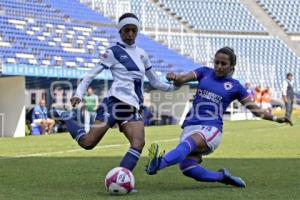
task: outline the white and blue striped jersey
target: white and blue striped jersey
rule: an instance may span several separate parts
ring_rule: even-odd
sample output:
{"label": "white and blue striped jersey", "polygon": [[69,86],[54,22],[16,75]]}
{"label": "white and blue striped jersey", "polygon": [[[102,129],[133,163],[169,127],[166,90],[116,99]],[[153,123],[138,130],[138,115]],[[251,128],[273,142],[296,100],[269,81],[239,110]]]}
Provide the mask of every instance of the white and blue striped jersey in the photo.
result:
{"label": "white and blue striped jersey", "polygon": [[144,50],[140,48],[135,45],[128,45],[122,42],[117,42],[117,44],[107,49],[106,51],[101,57],[100,65],[95,67],[83,80],[78,87],[76,92],[76,96],[82,99],[82,97],[92,79],[99,73],[104,69],[108,69],[112,72],[113,81],[112,85],[109,91],[108,96],[113,96],[122,101],[139,109],[140,106],[143,102],[143,91],[144,79],[145,75],[146,75],[151,85],[155,88],[165,91],[171,91],[175,89],[172,84],[160,82],[155,73],[152,69],[151,64],[149,58],[147,54]]}

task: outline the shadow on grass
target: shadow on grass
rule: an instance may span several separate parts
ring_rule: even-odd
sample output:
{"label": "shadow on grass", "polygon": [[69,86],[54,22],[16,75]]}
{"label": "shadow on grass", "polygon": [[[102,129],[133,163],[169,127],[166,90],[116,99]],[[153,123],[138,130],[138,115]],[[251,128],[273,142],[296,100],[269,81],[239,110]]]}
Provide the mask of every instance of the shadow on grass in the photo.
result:
{"label": "shadow on grass", "polygon": [[[202,165],[209,169],[216,170],[225,167],[230,170],[232,174],[243,178],[247,182],[247,187],[244,191],[232,187],[217,183],[200,183],[193,180],[182,175],[177,166],[174,166],[160,172],[154,176],[149,176],[145,174],[144,167],[147,161],[143,157],[134,171],[138,193],[133,195],[123,196],[122,199],[188,199],[200,197],[204,199],[208,198],[213,199],[252,199],[296,199],[300,187],[299,174],[300,159],[210,159],[206,159]],[[104,179],[106,174],[110,169],[119,165],[121,157],[44,157],[10,158],[4,159],[0,159],[0,199],[115,199],[121,197],[110,196],[106,191],[104,187]]]}

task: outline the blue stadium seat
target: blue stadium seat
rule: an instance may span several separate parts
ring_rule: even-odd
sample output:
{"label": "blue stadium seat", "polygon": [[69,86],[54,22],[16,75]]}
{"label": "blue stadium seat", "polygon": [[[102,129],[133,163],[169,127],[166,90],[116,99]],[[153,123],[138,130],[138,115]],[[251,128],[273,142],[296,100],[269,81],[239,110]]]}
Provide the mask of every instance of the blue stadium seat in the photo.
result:
{"label": "blue stadium seat", "polygon": [[281,26],[283,26],[283,29],[289,34],[299,34],[300,32],[300,18],[299,13],[300,5],[300,1],[296,0],[287,0],[281,1],[275,0],[277,1],[271,0],[257,0],[257,3],[273,18],[275,22]]}

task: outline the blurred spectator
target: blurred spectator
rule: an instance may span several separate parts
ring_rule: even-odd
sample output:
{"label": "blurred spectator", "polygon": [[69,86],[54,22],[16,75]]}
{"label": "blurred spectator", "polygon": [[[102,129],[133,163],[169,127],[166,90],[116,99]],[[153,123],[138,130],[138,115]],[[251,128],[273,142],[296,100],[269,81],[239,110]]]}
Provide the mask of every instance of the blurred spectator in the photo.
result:
{"label": "blurred spectator", "polygon": [[33,109],[32,116],[32,123],[37,126],[40,126],[41,134],[45,134],[47,129],[48,134],[50,134],[53,132],[53,128],[55,124],[55,121],[52,119],[48,118],[48,111],[45,105],[45,101],[46,100],[42,99],[39,101],[39,105],[38,105]]}
{"label": "blurred spectator", "polygon": [[90,127],[94,122],[96,116],[96,112],[98,107],[98,96],[94,94],[94,92],[93,88],[89,87],[87,90],[87,94],[83,97],[84,109],[84,120],[85,128],[86,132],[88,132],[90,128]]}
{"label": "blurred spectator", "polygon": [[285,117],[288,117],[286,118],[291,119],[292,110],[293,110],[294,92],[294,86],[293,75],[292,73],[288,73],[286,77],[286,80],[283,82],[282,93],[283,100],[285,104]]}
{"label": "blurred spectator", "polygon": [[271,114],[272,110],[271,100],[270,91],[269,87],[266,88],[266,89],[262,91],[262,99],[261,97],[262,101],[262,109],[265,110]]}
{"label": "blurred spectator", "polygon": [[257,106],[261,108],[262,100],[262,90],[260,85],[256,87],[254,93],[254,100]]}

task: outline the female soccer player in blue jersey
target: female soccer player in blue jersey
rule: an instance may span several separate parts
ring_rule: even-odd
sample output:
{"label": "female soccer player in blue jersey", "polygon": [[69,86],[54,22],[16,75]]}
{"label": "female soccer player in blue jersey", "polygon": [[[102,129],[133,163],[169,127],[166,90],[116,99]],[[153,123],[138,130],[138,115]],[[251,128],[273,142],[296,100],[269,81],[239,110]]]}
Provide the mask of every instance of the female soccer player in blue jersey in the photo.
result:
{"label": "female soccer player in blue jersey", "polygon": [[214,69],[206,67],[202,67],[183,75],[172,73],[167,73],[167,79],[173,81],[174,85],[179,87],[183,84],[190,81],[198,81],[198,86],[192,108],[188,113],[182,126],[183,130],[179,145],[165,155],[160,155],[158,145],[153,143],[149,150],[149,162],[146,168],[146,173],[150,175],[154,175],[160,170],[172,165],[178,164],[181,170],[184,175],[193,178],[198,181],[209,182],[219,182],[232,185],[239,187],[246,187],[245,183],[241,178],[232,176],[227,170],[222,169],[217,172],[210,171],[197,164],[202,162],[202,155],[206,155],[212,153],[219,145],[221,141],[223,120],[222,119],[223,114],[226,109],[233,100],[237,99],[251,111],[256,116],[266,120],[274,121],[280,123],[288,123],[292,125],[291,121],[284,117],[276,117],[262,110],[254,103],[244,87],[236,80],[232,78],[236,63],[236,56],[233,50],[227,46],[218,50],[215,55],[214,62]]}
{"label": "female soccer player in blue jersey", "polygon": [[172,84],[161,82],[156,74],[153,70],[148,56],[144,50],[136,46],[135,41],[140,27],[140,23],[137,17],[131,13],[125,13],[119,19],[118,28],[121,39],[116,45],[109,48],[101,57],[100,64],[90,71],[86,77],[81,82],[78,87],[75,96],[70,100],[73,107],[80,103],[83,95],[93,78],[104,69],[109,69],[113,77],[113,82],[109,92],[108,97],[104,99],[98,109],[94,124],[88,133],[73,120],[70,112],[63,112],[55,111],[56,118],[60,119],[66,124],[67,128],[71,135],[78,143],[81,147],[88,150],[94,148],[99,142],[108,130],[117,123],[124,134],[130,143],[130,148],[121,161],[120,166],[128,169],[132,171],[136,165],[145,143],[144,125],[142,117],[140,113],[143,100],[143,89],[144,77],[146,76],[153,87],[165,91],[173,91],[176,87]]}

